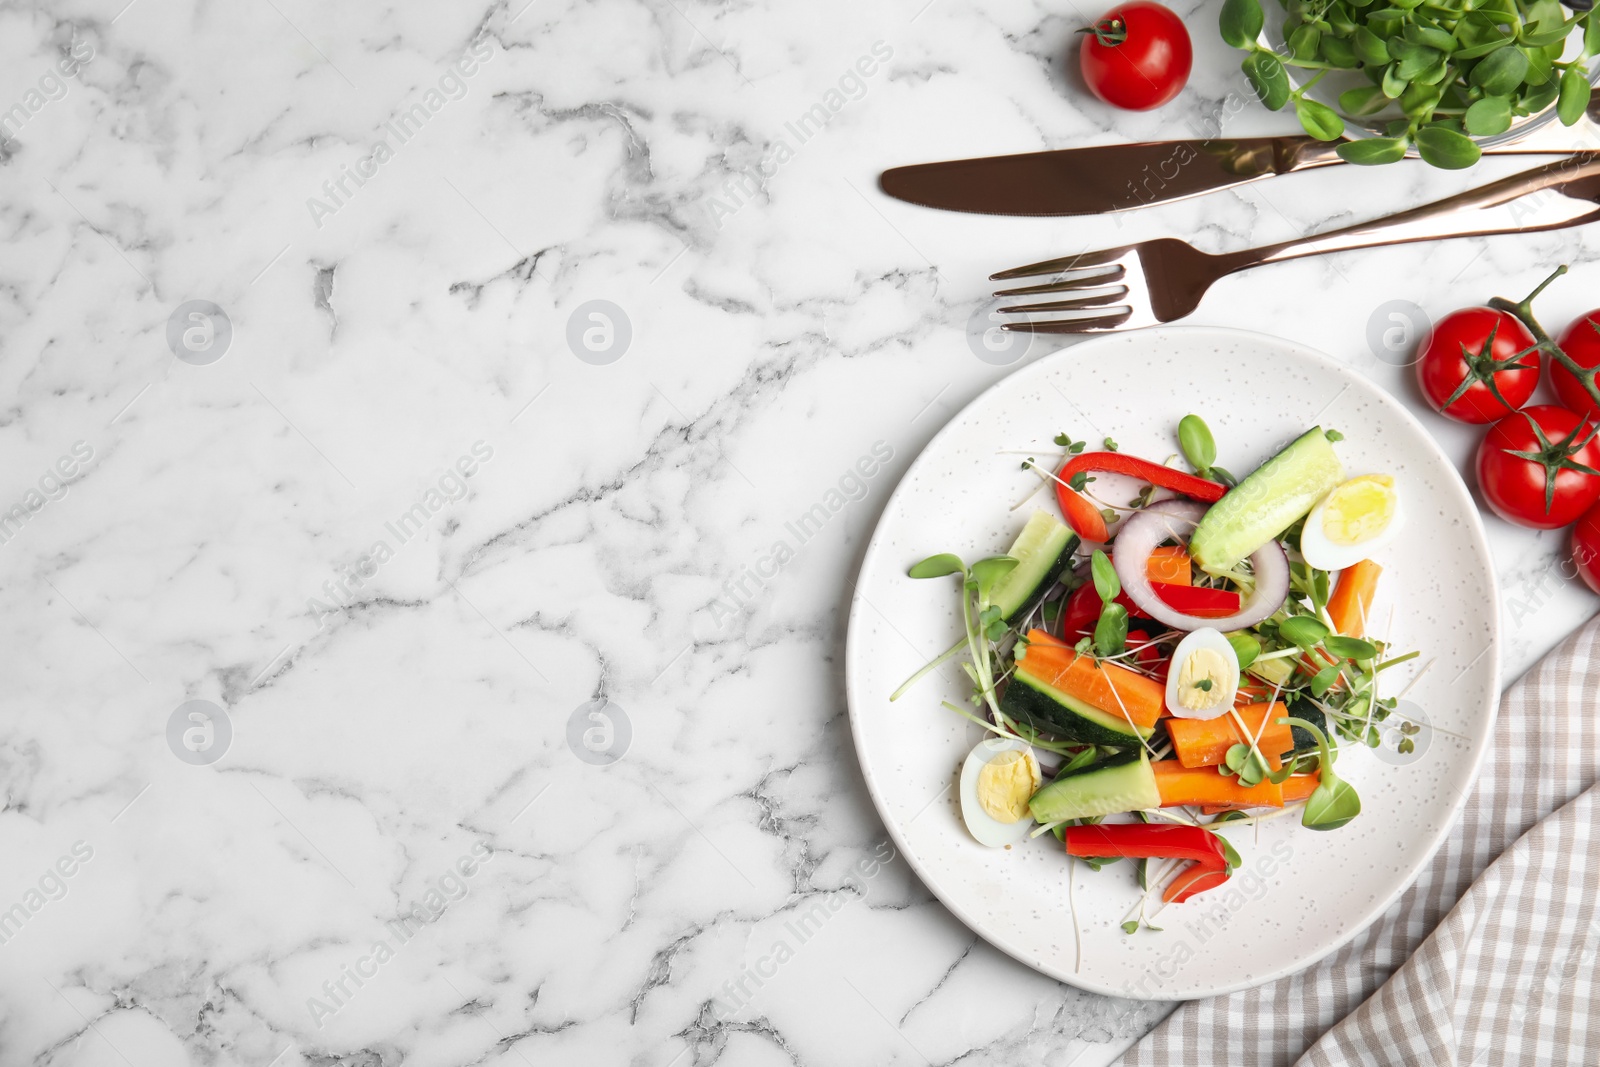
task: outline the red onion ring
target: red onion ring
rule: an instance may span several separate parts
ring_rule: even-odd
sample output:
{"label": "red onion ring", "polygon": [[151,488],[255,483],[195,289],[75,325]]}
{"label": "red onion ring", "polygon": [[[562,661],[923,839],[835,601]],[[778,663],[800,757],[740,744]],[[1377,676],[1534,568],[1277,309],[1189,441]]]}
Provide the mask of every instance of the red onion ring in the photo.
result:
{"label": "red onion ring", "polygon": [[1150,505],[1125,519],[1116,536],[1112,558],[1122,589],[1147,617],[1179,630],[1189,631],[1208,626],[1224,632],[1250,627],[1270,617],[1282,606],[1291,589],[1288,557],[1277,540],[1270,541],[1249,557],[1255,578],[1255,589],[1236,614],[1222,618],[1204,618],[1185,614],[1170,607],[1156,595],[1145,570],[1152,551],[1168,538],[1188,541],[1179,530],[1192,529],[1209,508],[1205,503],[1167,499]]}

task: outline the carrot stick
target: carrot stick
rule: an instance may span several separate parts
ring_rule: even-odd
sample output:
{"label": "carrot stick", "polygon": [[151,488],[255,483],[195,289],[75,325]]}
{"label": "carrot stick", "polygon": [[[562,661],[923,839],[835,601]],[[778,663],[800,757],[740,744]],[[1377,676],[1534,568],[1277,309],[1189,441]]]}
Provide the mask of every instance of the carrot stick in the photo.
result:
{"label": "carrot stick", "polygon": [[1153,679],[1114,664],[1097,662],[1094,658],[1049,640],[1041,631],[1029,631],[1029,647],[1018,668],[1063,692],[1120,719],[1124,716],[1136,726],[1145,729],[1153,727],[1162,714],[1165,700],[1165,686]]}
{"label": "carrot stick", "polygon": [[[1260,703],[1238,708],[1238,713],[1250,731],[1248,736],[1243,735],[1232,713],[1208,720],[1175,718],[1168,721],[1167,727],[1178,760],[1187,768],[1213,767],[1223,763],[1227,752],[1234,745],[1247,744],[1259,734],[1258,745],[1271,770],[1277,771],[1282,765],[1281,754],[1293,750],[1294,744],[1291,726],[1275,721],[1289,713],[1286,705],[1280,702],[1274,704]],[[1263,719],[1268,720],[1263,730]]]}
{"label": "carrot stick", "polygon": [[1191,560],[1184,546],[1167,546],[1154,549],[1146,561],[1146,574],[1150,581],[1187,586],[1192,585],[1192,573]]}
{"label": "carrot stick", "polygon": [[[1366,622],[1382,566],[1369,560],[1363,560],[1340,571],[1327,605],[1327,613],[1336,633],[1355,638],[1364,638]],[[1335,661],[1323,653],[1314,653],[1303,658],[1307,669],[1314,672]]]}
{"label": "carrot stick", "polygon": [[1210,768],[1187,769],[1178,760],[1161,760],[1151,764],[1162,806],[1207,805],[1221,807],[1283,807],[1283,788],[1265,780],[1254,787],[1243,787],[1233,778],[1225,776]]}
{"label": "carrot stick", "polygon": [[1307,775],[1291,776],[1282,783],[1283,798],[1285,803],[1294,803],[1307,799],[1320,783],[1320,770]]}
{"label": "carrot stick", "polygon": [[1365,625],[1374,595],[1378,578],[1382,571],[1382,566],[1366,559],[1340,571],[1327,606],[1328,615],[1337,633],[1357,638],[1364,637]]}

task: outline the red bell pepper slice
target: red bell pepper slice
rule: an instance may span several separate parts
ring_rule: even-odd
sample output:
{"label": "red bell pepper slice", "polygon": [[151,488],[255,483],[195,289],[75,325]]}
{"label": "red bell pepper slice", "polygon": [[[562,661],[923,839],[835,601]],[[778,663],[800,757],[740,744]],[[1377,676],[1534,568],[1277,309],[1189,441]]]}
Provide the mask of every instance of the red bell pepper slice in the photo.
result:
{"label": "red bell pepper slice", "polygon": [[1187,615],[1199,618],[1224,618],[1238,613],[1241,603],[1240,594],[1234,591],[1198,586],[1187,586],[1173,583],[1151,582],[1152,587],[1157,595],[1165,604]]}
{"label": "red bell pepper slice", "polygon": [[1059,480],[1055,485],[1057,500],[1067,524],[1084,542],[1103,543],[1109,539],[1109,530],[1101,512],[1093,503]]}
{"label": "red bell pepper slice", "polygon": [[1093,582],[1085,582],[1068,596],[1063,609],[1062,622],[1062,632],[1068,643],[1075,643],[1079,637],[1092,633],[1102,609],[1102,603]]}
{"label": "red bell pepper slice", "polygon": [[1205,502],[1216,502],[1228,491],[1225,485],[1153,462],[1118,452],[1103,451],[1099,452],[1085,452],[1068,458],[1058,473],[1058,477],[1069,483],[1074,475],[1085,472],[1103,472],[1124,474]]}
{"label": "red bell pepper slice", "polygon": [[1163,894],[1163,900],[1177,904],[1228,879],[1226,856],[1217,837],[1205,828],[1165,824],[1126,823],[1066,827],[1062,833],[1067,854],[1083,857],[1175,858],[1194,861],[1195,866],[1183,872]]}
{"label": "red bell pepper slice", "polygon": [[1226,869],[1226,856],[1217,837],[1204,828],[1165,823],[1124,823],[1065,827],[1063,840],[1068,854],[1083,857],[1175,858],[1191,860],[1217,870]]}
{"label": "red bell pepper slice", "polygon": [[1195,866],[1182,871],[1163,891],[1163,900],[1167,903],[1183,903],[1195,895],[1223,884],[1229,877],[1226,871],[1217,871]]}

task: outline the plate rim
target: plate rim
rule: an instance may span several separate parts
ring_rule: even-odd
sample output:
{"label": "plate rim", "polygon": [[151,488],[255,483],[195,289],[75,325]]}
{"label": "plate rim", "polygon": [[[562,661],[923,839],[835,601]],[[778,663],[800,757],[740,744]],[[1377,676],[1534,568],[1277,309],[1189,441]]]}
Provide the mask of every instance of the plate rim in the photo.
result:
{"label": "plate rim", "polygon": [[1416,853],[1417,859],[1386,896],[1374,901],[1348,931],[1316,954],[1250,979],[1161,995],[1143,996],[1055,968],[999,937],[950,899],[906,841],[897,823],[889,817],[886,800],[863,754],[862,717],[854,696],[860,680],[859,620],[866,604],[859,579],[880,552],[879,529],[909,486],[919,463],[980,405],[996,393],[1042,373],[1056,363],[1092,357],[1098,349],[1138,335],[1154,343],[1174,335],[1230,341],[1268,342],[1379,395],[1388,408],[1399,412],[1428,450],[1454,475],[1443,488],[1456,495],[1470,517],[1468,536],[1492,580],[1495,574],[1483,516],[1455,463],[1401,398],[1348,365],[1309,345],[1265,332],[1210,325],[1165,325],[1130,331],[1114,331],[1053,351],[992,382],[950,417],[912,459],[884,503],[851,580],[852,592],[845,639],[845,696],[856,760],[877,814],[898,851],[932,895],[974,935],[1036,972],[1079,989],[1122,999],[1163,1002],[1200,999],[1258,987],[1304,971],[1344,947],[1381,917],[1415,882],[1458,824],[1492,741],[1503,686],[1501,600],[1498,581],[1490,580],[1490,684],[1486,689],[1488,712],[1483,741],[1472,756],[1464,788],[1456,795],[1439,827]]}

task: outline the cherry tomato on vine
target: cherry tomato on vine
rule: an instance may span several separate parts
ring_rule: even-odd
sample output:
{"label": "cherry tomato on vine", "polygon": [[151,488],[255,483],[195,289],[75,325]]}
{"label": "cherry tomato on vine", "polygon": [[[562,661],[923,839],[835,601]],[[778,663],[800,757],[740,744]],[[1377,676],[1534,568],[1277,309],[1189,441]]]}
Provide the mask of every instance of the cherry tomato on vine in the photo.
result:
{"label": "cherry tomato on vine", "polygon": [[1512,314],[1487,307],[1473,307],[1452,312],[1438,322],[1424,342],[1417,364],[1418,382],[1432,408],[1457,421],[1479,425],[1501,419],[1525,405],[1538,385],[1540,369],[1535,339],[1525,325]]}
{"label": "cherry tomato on vine", "polygon": [[1597,503],[1582,515],[1573,526],[1570,539],[1570,547],[1573,566],[1576,573],[1593,592],[1600,593],[1600,503]]}
{"label": "cherry tomato on vine", "polygon": [[1192,65],[1192,44],[1184,23],[1172,10],[1152,0],[1135,0],[1111,9],[1094,27],[1085,30],[1080,50],[1082,76],[1093,94],[1109,104],[1129,110],[1150,110],[1172,100],[1186,84]]}
{"label": "cherry tomato on vine", "polygon": [[1600,441],[1595,440],[1596,426],[1572,411],[1555,405],[1534,405],[1495,422],[1480,443],[1475,463],[1480,488],[1490,508],[1509,522],[1536,529],[1556,529],[1574,521],[1600,498]]}
{"label": "cherry tomato on vine", "polygon": [[[1582,367],[1589,368],[1600,366],[1600,309],[1589,312],[1568,326],[1557,342],[1558,347]],[[1551,384],[1563,405],[1574,411],[1591,416],[1595,414],[1597,409],[1593,399],[1576,376],[1552,357],[1548,357]]]}

